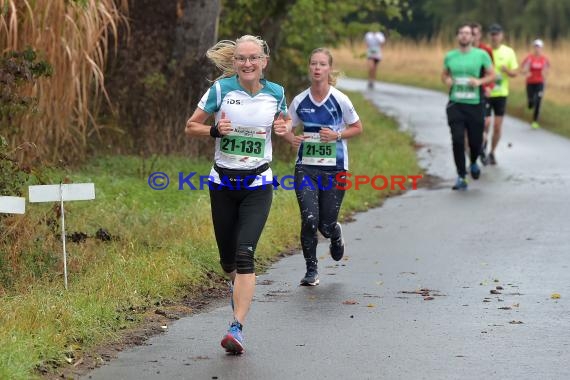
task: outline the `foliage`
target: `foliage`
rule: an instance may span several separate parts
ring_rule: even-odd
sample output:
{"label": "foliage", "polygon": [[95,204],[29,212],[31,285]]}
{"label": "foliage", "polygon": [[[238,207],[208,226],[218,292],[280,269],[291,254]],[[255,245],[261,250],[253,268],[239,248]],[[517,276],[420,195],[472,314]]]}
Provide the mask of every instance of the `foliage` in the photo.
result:
{"label": "foliage", "polygon": [[[11,130],[17,129],[16,118],[23,113],[35,110],[37,102],[35,98],[26,94],[21,88],[31,86],[39,77],[52,75],[52,68],[47,61],[37,59],[37,53],[29,47],[21,52],[14,51],[3,54],[0,58],[0,129],[4,133]],[[21,167],[17,160],[13,156],[13,154],[5,137],[0,134],[0,195],[21,195],[23,184],[27,182],[29,169]]]}
{"label": "foliage", "polygon": [[220,22],[220,39],[235,39],[244,34],[258,35],[267,41],[273,51],[268,71],[268,75],[274,80],[285,86],[289,93],[297,93],[306,83],[307,63],[310,52],[317,47],[333,47],[347,39],[361,39],[368,29],[382,27],[375,19],[375,15],[381,14],[389,19],[402,18],[407,14],[407,3],[396,0],[377,0],[366,2],[355,0],[300,0],[292,1],[282,0],[269,2],[264,0],[224,0]]}
{"label": "foliage", "polygon": [[492,23],[498,22],[502,25],[506,33],[515,38],[529,40],[539,37],[551,40],[556,40],[570,36],[570,2],[555,0],[504,0],[475,2],[468,0],[427,0],[418,2],[417,11],[425,13],[433,22],[432,26],[436,33],[453,35],[457,24],[463,21],[478,21],[486,28]]}
{"label": "foliage", "polygon": [[[8,143],[4,137],[0,136],[0,196],[22,196],[22,188],[28,179],[28,175],[26,171],[21,168],[16,160],[12,158],[8,148]],[[0,227],[1,225],[1,218],[0,220]]]}
{"label": "foliage", "polygon": [[133,153],[143,156],[155,154],[184,154],[196,157],[204,144],[202,139],[190,139],[184,133],[183,126],[203,94],[211,84],[207,79],[212,77],[214,66],[209,65],[204,53],[215,43],[220,5],[220,1],[174,1],[152,0],[142,1],[130,0],[129,27],[119,29],[119,39],[117,53],[109,57],[105,78],[105,83],[113,108],[107,110],[106,116],[124,132],[123,138],[118,141],[108,128],[102,135],[104,141],[109,141],[113,151]]}
{"label": "foliage", "polygon": [[[3,135],[11,145],[17,146],[25,142],[35,143],[38,156],[44,159],[60,160],[64,157],[69,161],[76,161],[83,157],[88,149],[88,136],[97,136],[101,127],[96,120],[97,108],[102,98],[106,95],[102,70],[107,53],[116,34],[118,24],[124,19],[121,10],[127,7],[126,0],[58,0],[42,1],[20,0],[0,0],[0,52],[21,50],[25,46],[31,45],[35,50],[44,52],[45,58],[53,68],[53,75],[49,79],[41,79],[29,88],[28,95],[37,98],[37,107],[39,118],[26,112],[17,122],[16,128]],[[30,158],[19,151],[16,157],[21,161]]]}
{"label": "foliage", "polygon": [[37,54],[30,46],[23,51],[11,51],[0,56],[0,128],[3,129],[13,127],[12,122],[15,116],[36,107],[37,99],[22,93],[21,88],[23,85],[32,83],[38,78],[42,76],[51,76],[53,69],[46,60],[37,60]]}

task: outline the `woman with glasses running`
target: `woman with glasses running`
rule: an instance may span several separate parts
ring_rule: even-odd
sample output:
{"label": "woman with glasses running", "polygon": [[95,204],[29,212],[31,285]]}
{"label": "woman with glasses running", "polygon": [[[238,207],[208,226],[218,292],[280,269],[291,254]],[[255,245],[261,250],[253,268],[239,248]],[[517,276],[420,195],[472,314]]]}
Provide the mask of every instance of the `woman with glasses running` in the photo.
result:
{"label": "woman with glasses running", "polygon": [[[255,285],[254,252],[267,219],[272,201],[273,188],[271,184],[273,176],[269,163],[272,159],[271,131],[273,126],[277,134],[286,133],[291,127],[290,119],[286,116],[286,102],[283,86],[263,79],[263,71],[268,64],[269,49],[266,42],[258,37],[245,35],[235,41],[221,41],[208,50],[207,56],[223,73],[202,97],[196,109],[187,122],[185,131],[188,136],[211,136],[215,141],[214,165],[211,170],[209,186],[213,224],[222,268],[231,280],[233,321],[220,343],[229,353],[240,354],[245,350],[242,329],[254,295]],[[212,114],[215,118],[214,125],[205,124]]]}
{"label": "woman with glasses running", "polygon": [[344,254],[344,243],[341,226],[338,222],[338,216],[344,196],[344,190],[338,180],[348,169],[348,153],[346,140],[362,133],[362,125],[352,104],[347,96],[334,87],[338,73],[332,70],[333,59],[331,54],[327,49],[319,48],[312,52],[309,59],[310,87],[295,97],[288,110],[294,127],[303,123],[302,134],[296,135],[291,131],[282,136],[299,150],[295,169],[295,189],[301,214],[301,243],[306,266],[306,273],[300,284],[306,286],[316,286],[319,282],[316,251],[318,240],[318,230],[325,238],[330,239],[330,254],[334,261],[340,261]]}

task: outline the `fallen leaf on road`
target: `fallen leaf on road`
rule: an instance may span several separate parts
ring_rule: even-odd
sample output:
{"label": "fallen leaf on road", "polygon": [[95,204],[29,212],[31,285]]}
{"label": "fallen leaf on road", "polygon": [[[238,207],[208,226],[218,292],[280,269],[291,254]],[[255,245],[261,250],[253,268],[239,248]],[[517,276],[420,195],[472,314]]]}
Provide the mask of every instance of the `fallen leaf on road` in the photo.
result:
{"label": "fallen leaf on road", "polygon": [[521,321],[513,320],[508,323],[510,324],[523,324],[523,322]]}
{"label": "fallen leaf on road", "polygon": [[355,300],[351,299],[347,300],[346,300],[342,302],[342,304],[349,305],[354,305],[359,303]]}
{"label": "fallen leaf on road", "polygon": [[501,292],[495,289],[493,289],[489,291],[491,292],[489,293],[494,294],[501,294]]}
{"label": "fallen leaf on road", "polygon": [[562,296],[558,293],[553,293],[550,298],[553,299],[560,299],[561,297]]}
{"label": "fallen leaf on road", "polygon": [[378,281],[377,280],[376,285],[381,286],[383,285],[383,281]]}
{"label": "fallen leaf on road", "polygon": [[425,302],[426,301],[430,300],[434,300],[434,297],[430,296],[426,297],[424,297]]}
{"label": "fallen leaf on road", "polygon": [[373,308],[376,306],[374,304],[370,303],[366,306],[369,308]]}
{"label": "fallen leaf on road", "polygon": [[501,286],[496,286],[496,289],[499,290],[503,290],[503,287]]}
{"label": "fallen leaf on road", "polygon": [[432,297],[439,296],[445,296],[444,294],[440,294],[438,290],[433,290],[426,288],[420,288],[422,289],[411,291],[401,291],[398,293],[411,294],[417,294],[425,298],[423,299],[426,300],[430,300],[434,298]]}
{"label": "fallen leaf on road", "polygon": [[498,309],[505,310],[511,310],[511,307],[507,306],[503,307],[499,307]]}

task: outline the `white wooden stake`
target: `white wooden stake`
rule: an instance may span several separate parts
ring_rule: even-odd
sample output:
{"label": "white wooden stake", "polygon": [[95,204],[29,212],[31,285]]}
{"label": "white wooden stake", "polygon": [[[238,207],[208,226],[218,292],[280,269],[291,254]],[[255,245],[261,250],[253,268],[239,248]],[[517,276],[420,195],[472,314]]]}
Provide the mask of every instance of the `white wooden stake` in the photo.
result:
{"label": "white wooden stake", "polygon": [[64,282],[65,288],[67,291],[68,287],[67,264],[66,244],[65,223],[64,209],[63,194],[63,188],[61,183],[60,185],[60,194],[61,216],[61,225],[62,229],[61,236],[63,244],[63,253],[64,275]]}
{"label": "white wooden stake", "polygon": [[66,244],[65,224],[64,205],[64,201],[79,200],[90,200],[95,198],[95,189],[93,183],[71,184],[61,184],[57,185],[45,185],[29,186],[29,200],[31,203],[38,202],[50,202],[59,201],[61,209],[61,236],[63,247],[64,281],[66,291],[68,287],[67,261]]}
{"label": "white wooden stake", "polygon": [[8,196],[0,196],[0,213],[4,213],[25,214],[25,198],[20,197]]}

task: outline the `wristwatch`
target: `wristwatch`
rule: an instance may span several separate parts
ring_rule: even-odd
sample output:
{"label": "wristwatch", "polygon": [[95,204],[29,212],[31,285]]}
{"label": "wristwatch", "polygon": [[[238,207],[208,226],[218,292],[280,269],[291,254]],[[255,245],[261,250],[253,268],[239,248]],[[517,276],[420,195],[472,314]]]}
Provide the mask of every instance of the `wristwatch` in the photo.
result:
{"label": "wristwatch", "polygon": [[343,132],[339,131],[337,133],[337,141],[341,141],[342,139],[342,133]]}

